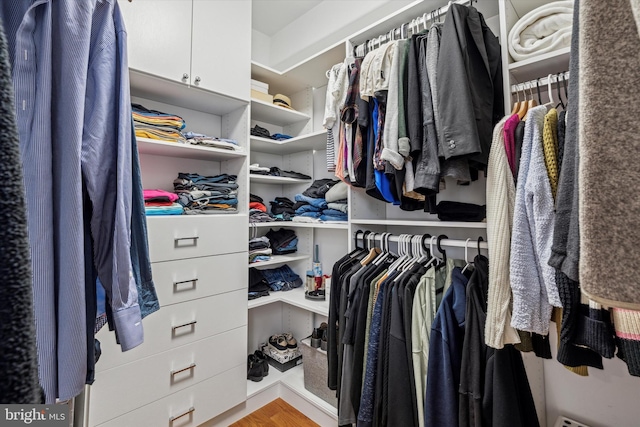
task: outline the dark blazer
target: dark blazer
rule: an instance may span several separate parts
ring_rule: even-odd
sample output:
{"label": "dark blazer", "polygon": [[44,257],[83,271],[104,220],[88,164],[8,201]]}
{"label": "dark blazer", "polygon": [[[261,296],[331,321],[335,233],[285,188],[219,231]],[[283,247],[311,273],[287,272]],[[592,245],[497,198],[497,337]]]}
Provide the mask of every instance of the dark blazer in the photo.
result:
{"label": "dark blazer", "polygon": [[441,142],[445,158],[471,154],[470,165],[483,169],[487,163],[491,142],[493,127],[504,115],[500,45],[497,38],[487,26],[482,15],[473,7],[451,4],[443,29],[437,72],[438,101],[443,138]]}

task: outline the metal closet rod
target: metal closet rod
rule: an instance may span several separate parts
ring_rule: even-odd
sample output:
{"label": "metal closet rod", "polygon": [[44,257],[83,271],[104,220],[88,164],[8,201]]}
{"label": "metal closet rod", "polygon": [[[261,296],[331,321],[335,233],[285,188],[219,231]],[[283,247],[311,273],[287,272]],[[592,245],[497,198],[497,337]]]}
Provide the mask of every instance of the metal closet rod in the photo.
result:
{"label": "metal closet rod", "polygon": [[354,50],[359,49],[371,41],[378,41],[380,45],[398,37],[402,39],[402,32],[405,27],[409,28],[413,25],[424,25],[435,18],[446,14],[451,4],[471,5],[475,0],[457,0],[453,1],[449,1],[447,5],[438,8],[428,13],[421,15],[409,22],[403,24],[399,27],[393,29],[386,33],[374,38],[370,39],[363,43],[354,47]]}
{"label": "metal closet rod", "polygon": [[[440,245],[443,246],[465,248],[465,247],[472,248],[477,247],[478,242],[478,238],[471,238],[468,243],[464,240],[451,239],[445,238],[440,241]],[[373,232],[365,237],[360,233],[366,230],[359,230],[355,233],[357,233],[356,238],[363,241],[371,240],[373,234],[373,239],[378,241],[382,241],[383,233]],[[388,237],[390,242],[398,242],[400,237],[397,235],[392,235]],[[488,245],[486,241],[480,241],[480,248],[484,249],[488,249]],[[425,245],[429,245],[430,237],[425,240]],[[434,239],[438,237],[438,235],[433,235]],[[413,235],[422,237],[424,235]],[[434,242],[435,245],[435,239]]]}
{"label": "metal closet rod", "polygon": [[538,84],[542,90],[546,88],[542,86],[546,86],[550,83],[553,84],[557,84],[562,81],[558,79],[558,75],[564,77],[562,78],[569,81],[570,75],[569,71],[553,74],[542,78],[540,78],[511,85],[511,93],[514,94],[517,92],[521,92],[524,90],[535,89]]}

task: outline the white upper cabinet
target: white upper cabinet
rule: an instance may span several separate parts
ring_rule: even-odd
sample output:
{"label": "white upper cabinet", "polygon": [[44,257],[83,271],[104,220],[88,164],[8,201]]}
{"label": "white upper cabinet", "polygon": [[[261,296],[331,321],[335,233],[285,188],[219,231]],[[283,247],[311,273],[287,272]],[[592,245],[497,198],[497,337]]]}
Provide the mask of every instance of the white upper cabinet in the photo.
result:
{"label": "white upper cabinet", "polygon": [[191,63],[191,40],[192,0],[166,0],[160,1],[138,0],[132,2],[120,0],[119,4],[124,18],[128,36],[128,56],[130,68],[186,84],[190,83]]}
{"label": "white upper cabinet", "polygon": [[195,86],[218,91],[242,99],[249,99],[250,94],[251,58],[251,0],[193,0],[192,66],[192,81]]}
{"label": "white upper cabinet", "polygon": [[167,79],[245,100],[249,100],[250,84],[251,28],[251,0],[165,0],[161,1],[137,0],[130,2],[121,0],[119,3],[124,17],[128,35],[129,68]]}

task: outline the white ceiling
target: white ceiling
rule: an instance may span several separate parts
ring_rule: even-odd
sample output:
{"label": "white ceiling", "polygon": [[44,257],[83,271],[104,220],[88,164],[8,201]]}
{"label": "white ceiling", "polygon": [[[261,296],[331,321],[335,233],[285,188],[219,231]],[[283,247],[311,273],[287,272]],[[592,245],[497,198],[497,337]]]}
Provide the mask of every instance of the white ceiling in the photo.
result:
{"label": "white ceiling", "polygon": [[252,5],[252,28],[270,37],[293,21],[319,4],[323,0],[253,0]]}

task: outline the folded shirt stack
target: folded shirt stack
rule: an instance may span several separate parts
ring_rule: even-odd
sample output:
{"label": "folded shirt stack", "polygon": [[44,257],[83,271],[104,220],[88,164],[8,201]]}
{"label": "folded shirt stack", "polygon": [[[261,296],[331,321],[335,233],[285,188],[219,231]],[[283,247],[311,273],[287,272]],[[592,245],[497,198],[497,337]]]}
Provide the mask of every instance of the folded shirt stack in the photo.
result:
{"label": "folded shirt stack", "polygon": [[271,217],[276,221],[291,221],[291,219],[295,214],[294,202],[289,199],[285,197],[276,197],[275,200],[270,202],[271,212]]}
{"label": "folded shirt stack", "polygon": [[255,209],[253,210],[258,210],[264,213],[268,212],[267,211],[267,207],[264,204],[264,200],[260,197],[256,195],[252,194],[250,194],[250,201],[249,206],[250,210]]}
{"label": "folded shirt stack", "polygon": [[208,147],[224,149],[236,151],[243,151],[243,148],[238,145],[237,141],[230,139],[220,138],[216,137],[212,137],[202,134],[192,132],[188,132],[184,134],[187,143],[195,145],[200,145]]}
{"label": "folded shirt stack", "polygon": [[300,287],[302,284],[302,279],[286,264],[280,267],[272,269],[265,269],[259,271],[267,282],[272,291],[286,291]]}
{"label": "folded shirt stack", "polygon": [[181,131],[186,125],[184,120],[179,116],[149,109],[139,104],[132,104],[132,113],[135,133],[136,137],[146,138],[163,141],[184,143],[187,141]]}
{"label": "folded shirt stack", "polygon": [[272,228],[266,233],[265,237],[267,237],[270,243],[271,250],[274,255],[283,255],[297,252],[297,247],[298,239],[296,234],[293,230],[281,228],[275,232]]}
{"label": "folded shirt stack", "polygon": [[340,181],[336,181],[329,179],[315,180],[312,185],[301,194],[295,195],[296,204],[294,205],[296,217],[292,220],[296,222],[343,222],[348,220],[348,213],[347,194],[348,188],[346,184]]}
{"label": "folded shirt stack", "polygon": [[268,130],[256,124],[250,131],[251,135],[257,136],[265,138],[268,138],[279,141],[290,139],[293,137],[285,134],[275,133],[272,136]]}
{"label": "folded shirt stack", "polygon": [[267,261],[271,259],[272,250],[270,244],[269,238],[264,236],[255,238],[249,240],[249,263],[255,263],[263,261]]}
{"label": "folded shirt stack", "polygon": [[270,176],[286,177],[291,178],[302,179],[306,179],[310,180],[312,178],[305,174],[293,171],[284,171],[277,167],[262,167],[258,164],[251,164],[249,169],[251,174]]}
{"label": "folded shirt stack", "polygon": [[143,190],[143,195],[145,203],[145,211],[146,215],[181,215],[183,212],[183,206],[175,202],[179,199],[177,194],[157,189],[149,189],[147,190]]}
{"label": "folded shirt stack", "polygon": [[174,180],[174,189],[179,196],[178,201],[184,208],[186,214],[201,214],[232,213],[237,212],[238,196],[238,185],[236,182],[237,177],[234,175],[223,174],[215,176],[204,176],[193,173],[179,173],[178,178]]}

